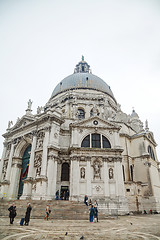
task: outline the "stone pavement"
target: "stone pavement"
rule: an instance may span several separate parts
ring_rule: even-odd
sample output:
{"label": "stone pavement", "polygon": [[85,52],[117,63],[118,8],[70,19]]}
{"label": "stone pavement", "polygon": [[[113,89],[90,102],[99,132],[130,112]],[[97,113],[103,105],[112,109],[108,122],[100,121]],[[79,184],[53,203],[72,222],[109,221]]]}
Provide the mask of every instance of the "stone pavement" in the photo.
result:
{"label": "stone pavement", "polygon": [[[99,239],[120,240],[129,240],[133,239],[135,240],[139,239],[152,240],[160,239],[160,215],[159,214],[155,215],[147,215],[125,216],[121,216],[117,218],[109,218],[105,220],[101,220],[97,223],[91,223],[86,220],[57,220],[55,219],[47,221],[43,219],[31,219],[29,226],[19,226],[20,219],[16,217],[13,225],[9,225],[9,218],[3,217],[0,218],[0,239],[5,240],[31,240],[35,239],[56,240],[79,240],[83,236],[84,240],[88,239],[99,240]],[[67,232],[67,235],[64,234]]]}

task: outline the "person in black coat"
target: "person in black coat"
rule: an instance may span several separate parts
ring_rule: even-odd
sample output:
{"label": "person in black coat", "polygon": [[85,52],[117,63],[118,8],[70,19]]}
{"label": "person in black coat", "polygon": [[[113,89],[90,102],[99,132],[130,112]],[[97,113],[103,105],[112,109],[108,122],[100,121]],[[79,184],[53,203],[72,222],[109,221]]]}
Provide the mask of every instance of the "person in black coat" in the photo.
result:
{"label": "person in black coat", "polygon": [[29,225],[30,217],[30,215],[32,208],[29,202],[28,205],[25,216],[25,225]]}
{"label": "person in black coat", "polygon": [[10,224],[13,224],[14,220],[14,219],[16,216],[16,207],[14,203],[13,202],[12,207],[11,205],[8,209],[9,213],[10,211],[9,216],[10,220]]}

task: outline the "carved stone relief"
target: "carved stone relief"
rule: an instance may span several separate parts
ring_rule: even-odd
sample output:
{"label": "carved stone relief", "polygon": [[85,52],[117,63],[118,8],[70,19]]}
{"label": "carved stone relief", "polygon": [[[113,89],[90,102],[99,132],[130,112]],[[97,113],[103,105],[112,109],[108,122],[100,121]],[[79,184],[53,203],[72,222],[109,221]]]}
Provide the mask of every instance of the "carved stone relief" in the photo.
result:
{"label": "carved stone relief", "polygon": [[32,191],[36,192],[36,184],[35,182],[32,186]]}
{"label": "carved stone relief", "polygon": [[101,186],[95,186],[96,191],[99,192],[101,190]]}
{"label": "carved stone relief", "polygon": [[7,146],[6,155],[5,153],[5,158],[9,158],[9,156],[11,148],[11,144],[8,144]]}
{"label": "carved stone relief", "polygon": [[38,133],[37,138],[37,149],[39,149],[43,147],[43,142],[45,134],[45,133],[41,131],[41,132]]}
{"label": "carved stone relief", "polygon": [[2,174],[2,180],[4,180],[6,176],[6,173],[8,164],[8,160],[5,160],[3,165]]}
{"label": "carved stone relief", "polygon": [[42,158],[42,154],[38,154],[35,156],[34,165],[35,169],[36,167],[36,178],[38,175],[39,177],[41,172]]}

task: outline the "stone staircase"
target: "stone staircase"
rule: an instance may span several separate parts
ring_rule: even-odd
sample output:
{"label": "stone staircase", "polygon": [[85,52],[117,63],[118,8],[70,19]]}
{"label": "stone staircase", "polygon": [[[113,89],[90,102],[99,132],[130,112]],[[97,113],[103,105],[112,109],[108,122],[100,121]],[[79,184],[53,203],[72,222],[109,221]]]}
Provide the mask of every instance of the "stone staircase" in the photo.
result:
{"label": "stone staircase", "polygon": [[[27,203],[30,202],[32,207],[31,218],[44,218],[45,214],[46,205],[48,204],[50,206],[51,212],[50,218],[53,219],[74,220],[88,220],[89,218],[89,207],[88,207],[82,202],[69,201],[59,200],[46,201],[44,200],[15,200],[14,202],[16,206],[17,210],[17,217],[20,218],[25,216],[26,209],[27,207]],[[8,207],[12,205],[13,201],[1,200],[0,201],[0,216],[6,217],[10,216],[9,215]],[[106,218],[105,214],[99,213],[99,217],[102,219]]]}

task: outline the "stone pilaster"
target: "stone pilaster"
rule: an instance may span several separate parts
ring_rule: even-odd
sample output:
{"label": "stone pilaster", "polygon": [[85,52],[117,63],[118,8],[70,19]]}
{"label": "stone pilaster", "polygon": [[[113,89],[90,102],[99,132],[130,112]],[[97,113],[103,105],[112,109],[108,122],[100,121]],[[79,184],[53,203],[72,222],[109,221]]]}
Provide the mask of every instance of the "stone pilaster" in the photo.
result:
{"label": "stone pilaster", "polygon": [[118,131],[115,131],[114,134],[114,148],[121,148],[120,144],[119,135]]}
{"label": "stone pilaster", "polygon": [[124,186],[123,175],[122,168],[121,159],[120,157],[118,161],[118,158],[117,160],[114,164],[115,168],[116,182],[116,196],[125,196],[125,191]]}
{"label": "stone pilaster", "polygon": [[19,181],[21,172],[22,163],[22,159],[20,158],[13,158],[11,172],[11,177],[12,181],[10,182],[9,189],[8,198],[11,199],[16,199],[18,194],[19,185]]}
{"label": "stone pilaster", "polygon": [[50,155],[48,158],[48,167],[47,171],[48,175],[47,174],[48,180],[48,186],[47,199],[50,200],[54,199],[55,197],[56,190],[57,174],[57,160],[55,156],[54,155]]}
{"label": "stone pilaster", "polygon": [[10,179],[11,169],[12,164],[12,160],[14,152],[14,143],[12,143],[11,147],[11,151],[10,152],[8,164],[7,168],[6,177],[6,181],[8,181],[9,183]]}
{"label": "stone pilaster", "polygon": [[2,156],[0,163],[0,181],[2,181],[2,172],[3,168],[4,160],[6,153],[7,147],[7,143],[3,143],[4,145]]}
{"label": "stone pilaster", "polygon": [[77,147],[78,145],[78,133],[77,128],[73,128],[72,136],[72,140],[71,145],[72,143],[72,147]]}
{"label": "stone pilaster", "polygon": [[36,132],[35,135],[33,137],[32,145],[30,158],[29,163],[28,177],[26,178],[33,178],[33,173],[34,173],[33,169],[34,171],[34,165],[35,151],[36,147],[37,137]]}
{"label": "stone pilaster", "polygon": [[109,188],[108,179],[109,181],[108,167],[106,159],[104,159],[104,193],[105,197],[109,197]]}
{"label": "stone pilaster", "polygon": [[44,139],[43,144],[43,150],[42,161],[41,176],[46,177],[47,167],[47,158],[48,150],[49,136],[49,132],[50,128],[48,127],[47,126]]}
{"label": "stone pilaster", "polygon": [[89,159],[87,159],[86,175],[87,185],[87,191],[86,195],[89,197],[91,197],[91,160]]}
{"label": "stone pilaster", "polygon": [[70,181],[70,201],[72,199],[73,189],[72,187],[73,183],[73,163],[71,158],[70,167],[70,179],[69,177]]}
{"label": "stone pilaster", "polygon": [[79,181],[80,177],[79,164],[78,158],[74,157],[74,159],[73,157],[71,161],[72,165],[71,163],[72,181],[72,192],[71,190],[72,194],[72,200],[77,200],[79,195]]}

